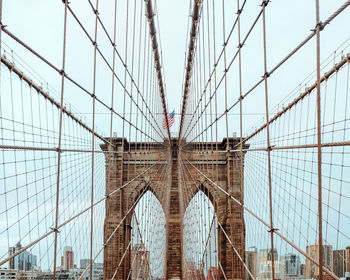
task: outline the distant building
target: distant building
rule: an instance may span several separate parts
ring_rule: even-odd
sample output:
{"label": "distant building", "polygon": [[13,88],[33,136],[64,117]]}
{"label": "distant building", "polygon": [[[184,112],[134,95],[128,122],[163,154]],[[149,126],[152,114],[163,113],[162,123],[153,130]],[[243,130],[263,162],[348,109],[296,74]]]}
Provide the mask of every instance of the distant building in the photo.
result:
{"label": "distant building", "polygon": [[340,278],[343,277],[345,277],[346,267],[346,250],[344,249],[342,250],[334,250],[333,253],[333,270],[334,274]]}
{"label": "distant building", "polygon": [[0,272],[0,279],[16,280],[17,272],[19,271],[12,269],[2,269],[1,267]]}
{"label": "distant building", "polygon": [[[83,273],[84,270],[76,268],[71,268],[70,271],[63,271],[65,270],[60,271],[56,271],[56,279],[75,280],[79,279],[90,280],[90,272],[89,270],[84,273],[83,277],[81,277]],[[53,280],[53,272],[48,271],[45,271],[41,272],[37,272],[37,277],[34,279],[43,280]],[[92,274],[93,272],[92,279],[93,280],[103,280],[103,271],[99,271],[95,269],[93,269]]]}
{"label": "distant building", "polygon": [[[29,252],[25,251],[23,251],[23,252],[11,259],[9,263],[9,269],[19,270],[24,271],[31,271],[35,269],[37,265],[37,257]],[[9,250],[9,256],[10,256],[23,249],[23,248],[20,242],[18,242],[15,247],[10,247]]]}
{"label": "distant building", "polygon": [[[92,280],[103,280],[104,278],[103,270],[95,269],[93,269],[92,272]],[[89,270],[83,275],[85,276],[81,279],[90,280],[90,270]]]}
{"label": "distant building", "polygon": [[[332,245],[323,245],[323,263],[324,267],[325,267],[332,271],[333,269],[333,249]],[[308,259],[306,259],[306,278],[309,279],[314,278],[318,278],[319,276],[319,267],[317,266]],[[319,245],[315,245],[307,246],[306,249],[306,254],[317,261],[318,263],[319,249]],[[329,275],[324,272],[325,276]]]}
{"label": "distant building", "polygon": [[[90,264],[90,259],[81,259],[80,262],[80,269],[86,269]],[[93,269],[102,270],[103,272],[103,263],[93,263],[92,265]]]}
{"label": "distant building", "polygon": [[[272,251],[269,247],[269,249],[263,249],[259,250],[258,259],[258,279],[272,279]],[[284,277],[284,269],[283,262],[278,261],[278,254],[276,249],[275,248],[273,252],[274,258],[273,256],[274,263],[275,279],[283,279]]]}
{"label": "distant building", "polygon": [[301,264],[300,268],[301,266],[301,278],[304,279],[306,278],[306,265],[305,264]]}
{"label": "distant building", "polygon": [[[254,251],[246,251],[245,254],[245,262],[248,268],[248,269],[255,279],[257,275],[257,252],[256,250]],[[246,280],[253,280],[253,279],[247,271],[246,272]]]}
{"label": "distant building", "polygon": [[85,269],[89,266],[90,262],[90,259],[80,259],[80,269]]}
{"label": "distant building", "polygon": [[32,280],[37,279],[37,272],[35,271],[17,271],[16,280]]}
{"label": "distant building", "polygon": [[144,244],[137,244],[132,248],[131,253],[131,257],[132,267],[131,265],[132,273],[132,279],[141,280],[150,278],[150,252],[145,248]]}
{"label": "distant building", "polygon": [[[81,275],[81,271],[77,269],[70,269],[70,271],[56,271],[56,279],[74,280],[78,279]],[[39,280],[53,280],[53,272],[38,272],[37,275],[36,279]]]}
{"label": "distant building", "polygon": [[208,271],[207,280],[210,280],[219,279],[219,268],[217,267],[210,267]]}
{"label": "distant building", "polygon": [[74,268],[75,267],[74,262],[74,254],[71,246],[65,246],[64,248],[63,255],[61,258],[61,270],[69,272],[69,270]]}
{"label": "distant building", "polygon": [[53,272],[47,271],[43,271],[45,272],[38,272],[37,275],[36,279],[41,280],[49,280],[53,279]]}
{"label": "distant building", "polygon": [[282,257],[281,258],[281,262],[283,263],[284,271],[285,278],[290,279],[296,279],[300,278],[301,274],[301,263],[300,258],[298,255],[291,253],[289,253]]}
{"label": "distant building", "polygon": [[11,269],[4,269],[0,268],[0,279],[13,280],[32,280],[37,279],[37,272],[33,271],[22,271]]}
{"label": "distant building", "polygon": [[334,250],[333,253],[333,272],[340,278],[346,277],[346,275],[349,275],[345,272],[350,272],[350,248],[349,246],[344,249],[338,250]]}
{"label": "distant building", "polygon": [[[92,279],[96,280],[100,279],[103,279],[103,263],[93,263],[92,266]],[[88,268],[90,264],[90,259],[81,259],[80,262],[80,270],[81,272]],[[90,279],[90,269],[88,269],[84,275],[84,279]]]}
{"label": "distant building", "polygon": [[350,273],[350,246],[349,246],[347,247],[346,248],[346,272]]}

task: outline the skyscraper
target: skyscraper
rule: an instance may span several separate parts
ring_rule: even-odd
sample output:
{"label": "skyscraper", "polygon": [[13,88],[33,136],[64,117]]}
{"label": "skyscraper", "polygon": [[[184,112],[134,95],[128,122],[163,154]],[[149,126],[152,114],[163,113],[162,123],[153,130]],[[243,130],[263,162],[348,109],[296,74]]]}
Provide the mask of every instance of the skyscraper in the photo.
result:
{"label": "skyscraper", "polygon": [[346,247],[346,272],[349,272],[350,274],[350,246]]}
{"label": "skyscraper", "polygon": [[[33,271],[37,264],[37,257],[34,255],[26,251],[24,251],[18,255],[10,260],[9,267],[9,269],[21,270],[26,271]],[[9,250],[9,256],[10,256],[21,250],[23,248],[20,242],[18,242],[15,247],[10,247]]]}
{"label": "skyscraper", "polygon": [[[331,270],[333,270],[333,252],[332,245],[323,245],[323,265],[327,268]],[[308,259],[306,259],[306,277],[307,279],[314,278],[318,278],[319,276],[319,267],[317,266]],[[318,262],[319,250],[319,245],[317,244],[315,245],[311,245],[306,247],[306,251],[307,255],[314,259]],[[324,274],[326,274],[325,271]]]}
{"label": "skyscraper", "polygon": [[[261,279],[272,279],[272,251],[269,247],[269,249],[261,249],[259,250],[258,261],[258,278]],[[278,259],[278,254],[276,249],[274,249],[273,254],[275,277],[275,279],[283,279],[284,277],[284,270],[283,263],[281,263]]]}
{"label": "skyscraper", "polygon": [[283,264],[284,270],[285,278],[290,279],[296,279],[300,277],[301,275],[301,264],[300,257],[297,255],[293,253],[289,253],[282,257],[281,258],[281,263]]}
{"label": "skyscraper", "polygon": [[68,271],[73,268],[74,268],[74,254],[71,246],[65,246],[63,251],[63,255],[61,259],[61,264],[62,270]]}
{"label": "skyscraper", "polygon": [[[253,276],[255,279],[257,275],[257,252],[256,250],[254,251],[246,251],[245,254],[245,261],[248,268],[250,272]],[[252,280],[252,278],[248,272],[246,270],[246,280]]]}
{"label": "skyscraper", "polygon": [[333,253],[333,270],[334,274],[340,278],[345,276],[346,268],[346,250],[344,249],[342,250],[334,250]]}

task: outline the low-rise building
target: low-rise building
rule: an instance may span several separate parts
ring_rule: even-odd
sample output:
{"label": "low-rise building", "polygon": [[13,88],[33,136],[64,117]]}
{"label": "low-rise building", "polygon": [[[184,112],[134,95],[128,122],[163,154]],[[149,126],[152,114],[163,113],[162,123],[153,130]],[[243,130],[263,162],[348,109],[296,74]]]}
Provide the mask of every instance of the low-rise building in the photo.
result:
{"label": "low-rise building", "polygon": [[32,280],[37,279],[37,272],[35,271],[25,271],[12,269],[0,268],[0,280]]}

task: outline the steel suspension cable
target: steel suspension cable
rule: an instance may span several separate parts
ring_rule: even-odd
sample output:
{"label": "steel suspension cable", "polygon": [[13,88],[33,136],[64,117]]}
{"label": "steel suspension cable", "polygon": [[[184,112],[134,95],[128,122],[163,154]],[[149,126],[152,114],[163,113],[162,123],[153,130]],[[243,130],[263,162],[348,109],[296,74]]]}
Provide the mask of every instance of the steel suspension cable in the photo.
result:
{"label": "steel suspension cable", "polygon": [[[227,112],[224,112],[218,116],[219,117],[212,122],[199,134],[192,138],[189,142],[195,141],[202,134],[206,131],[211,127],[235,107],[235,106],[241,102],[239,101],[244,99],[260,85],[264,80],[265,74],[268,78],[278,69],[309,41],[316,35],[316,31],[312,29],[312,33],[304,40],[299,44],[290,52],[275,66],[271,70],[264,73],[263,77],[240,97],[239,97],[237,101],[232,104],[227,110]],[[350,5],[350,1],[347,1],[342,5],[324,21],[326,23],[321,26],[324,28],[319,31],[323,31],[325,26],[329,24]],[[224,79],[224,77],[228,71],[238,54],[238,50],[229,64],[227,69],[226,69],[224,74],[219,81],[218,85],[211,96],[210,100],[206,104],[207,107],[210,101],[214,94],[216,94],[217,90],[221,84]],[[262,14],[262,8],[257,17],[240,46],[241,49],[242,45],[243,47],[246,40],[249,36],[257,21]],[[193,126],[198,122],[196,121]],[[201,116],[203,113],[201,111]]]}

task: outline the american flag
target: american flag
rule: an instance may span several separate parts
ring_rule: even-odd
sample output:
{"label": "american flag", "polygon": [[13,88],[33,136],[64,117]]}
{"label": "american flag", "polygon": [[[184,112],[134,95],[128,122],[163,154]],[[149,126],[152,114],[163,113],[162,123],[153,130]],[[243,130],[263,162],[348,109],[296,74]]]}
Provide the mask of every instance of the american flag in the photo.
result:
{"label": "american flag", "polygon": [[[175,111],[171,112],[173,113],[168,114],[168,120],[169,126],[170,128],[173,124],[175,120]],[[164,117],[162,124],[163,129],[166,129],[167,127],[166,119]]]}

